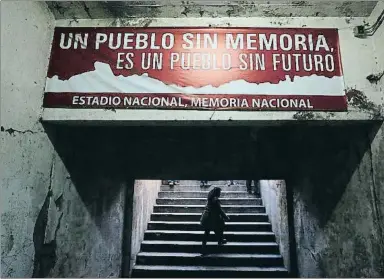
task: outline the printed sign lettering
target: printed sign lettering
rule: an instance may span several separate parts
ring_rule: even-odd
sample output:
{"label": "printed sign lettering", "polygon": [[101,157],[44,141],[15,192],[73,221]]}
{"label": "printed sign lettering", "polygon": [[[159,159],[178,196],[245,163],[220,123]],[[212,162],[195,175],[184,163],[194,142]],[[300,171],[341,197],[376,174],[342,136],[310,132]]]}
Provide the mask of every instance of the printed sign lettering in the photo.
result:
{"label": "printed sign lettering", "polygon": [[45,90],[44,107],[51,108],[104,108],[127,109],[182,109],[205,110],[307,110],[346,111],[347,107],[339,48],[338,33],[336,29],[278,28],[114,28],[55,28],[53,43]]}

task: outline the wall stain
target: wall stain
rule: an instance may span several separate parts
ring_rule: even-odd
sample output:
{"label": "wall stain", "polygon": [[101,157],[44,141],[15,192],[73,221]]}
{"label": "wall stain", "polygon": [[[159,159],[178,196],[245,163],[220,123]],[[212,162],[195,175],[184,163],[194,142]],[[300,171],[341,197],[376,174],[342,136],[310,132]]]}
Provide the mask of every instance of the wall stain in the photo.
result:
{"label": "wall stain", "polygon": [[346,94],[348,102],[348,104],[364,111],[368,111],[372,112],[372,118],[373,120],[377,120],[382,118],[382,112],[381,114],[382,107],[379,105],[377,105],[368,99],[366,95],[361,91],[355,88],[349,88],[347,89],[346,90]]}
{"label": "wall stain", "polygon": [[7,237],[3,243],[5,243],[4,246],[4,250],[1,252],[5,255],[6,255],[13,249],[14,243],[14,237],[12,233],[11,234],[10,232],[9,237]]}
{"label": "wall stain", "polygon": [[[377,84],[384,75],[384,71],[378,74],[371,74],[366,77],[367,80],[371,83]],[[377,60],[377,57],[376,58]]]}
{"label": "wall stain", "polygon": [[[35,250],[34,263],[34,268],[32,276],[34,278],[41,278],[46,276],[47,274],[44,269],[44,257],[47,253],[44,241],[45,241],[45,235],[48,222],[48,215],[50,200],[53,194],[50,187],[47,194],[43,205],[38,215],[35,225],[33,235],[33,241]],[[48,247],[51,248],[53,247]]]}
{"label": "wall stain", "polygon": [[62,194],[55,200],[55,204],[59,211],[63,210],[62,209],[63,203],[63,194]]}
{"label": "wall stain", "polygon": [[304,6],[308,4],[307,1],[292,1],[292,5],[299,6]]}
{"label": "wall stain", "polygon": [[293,116],[294,119],[299,120],[313,120],[315,118],[315,114],[313,112],[307,111],[302,111],[295,113]]}
{"label": "wall stain", "polygon": [[180,13],[183,15],[187,17],[188,15],[189,12],[190,14],[191,10],[189,6],[184,6],[184,10]]}
{"label": "wall stain", "polygon": [[24,134],[28,133],[32,134],[36,134],[36,132],[34,132],[31,130],[18,130],[11,128],[5,129],[2,125],[0,129],[2,133],[3,132],[6,132],[10,134],[11,135],[15,135],[15,133],[19,133]]}
{"label": "wall stain", "polygon": [[[50,176],[50,182],[45,200],[36,220],[33,233],[33,243],[35,251],[34,260],[34,266],[33,271],[32,278],[42,278],[47,277],[49,273],[54,267],[57,261],[57,256],[56,252],[57,244],[56,240],[58,231],[60,227],[62,216],[63,218],[63,212],[60,216],[55,231],[53,240],[45,244],[45,238],[48,222],[48,214],[50,206],[50,202],[53,195],[52,186],[52,181],[54,166],[54,160],[51,165]],[[63,197],[60,196],[55,202],[55,203]]]}
{"label": "wall stain", "polygon": [[82,1],[83,7],[89,18],[92,19],[92,17],[90,13],[90,10],[85,1]]}

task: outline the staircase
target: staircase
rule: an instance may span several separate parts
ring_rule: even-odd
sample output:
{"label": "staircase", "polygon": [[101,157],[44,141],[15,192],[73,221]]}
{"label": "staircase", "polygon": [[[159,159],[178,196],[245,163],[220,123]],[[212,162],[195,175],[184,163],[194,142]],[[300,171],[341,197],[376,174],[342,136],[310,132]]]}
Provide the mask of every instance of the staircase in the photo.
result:
{"label": "staircase", "polygon": [[[244,181],[238,181],[242,183],[234,186],[227,186],[226,181],[214,181],[212,186],[201,188],[198,181],[180,181],[180,185],[170,186],[162,185],[155,207],[141,246],[141,250],[137,256],[136,264],[133,268],[132,277],[137,278],[160,277],[201,277],[288,277],[288,273],[283,263],[283,259],[279,252],[279,248],[263,205],[260,197],[247,193]],[[223,209],[231,219],[226,225],[224,235],[228,243],[218,248],[216,236],[211,232],[207,245],[210,254],[201,257],[201,243],[204,233],[200,225],[199,220],[205,205],[208,192],[215,186],[222,187],[221,201]]]}

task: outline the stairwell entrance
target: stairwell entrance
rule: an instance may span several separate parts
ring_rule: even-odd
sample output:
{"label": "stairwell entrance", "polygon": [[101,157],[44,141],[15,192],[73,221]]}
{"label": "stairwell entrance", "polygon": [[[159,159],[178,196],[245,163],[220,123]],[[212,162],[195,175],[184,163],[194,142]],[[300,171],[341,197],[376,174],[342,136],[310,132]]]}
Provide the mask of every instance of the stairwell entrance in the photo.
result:
{"label": "stairwell entrance", "polygon": [[[289,255],[292,277],[297,274],[296,263],[296,248],[301,260],[306,256],[301,249],[301,241],[309,241],[295,234],[295,229],[304,232],[307,228],[303,221],[310,225],[316,223],[317,228],[322,229],[329,221],[351,178],[366,154],[379,126],[365,123],[328,123],[324,122],[291,124],[270,121],[269,126],[240,126],[245,123],[236,122],[236,127],[228,120],[228,126],[222,126],[163,126],[159,123],[143,126],[80,126],[45,124],[45,128],[49,137],[70,175],[74,188],[97,225],[103,230],[107,228],[105,239],[115,247],[122,247],[122,276],[129,276],[131,266],[131,236],[138,230],[133,229],[134,188],[135,180],[144,178],[154,180],[173,178],[186,180],[191,179],[203,179],[213,181],[223,179],[252,179],[261,180],[284,179],[286,183],[286,194],[289,237],[290,248]],[[345,225],[341,228],[348,233],[355,228]],[[112,225],[109,214],[113,214],[118,225]],[[125,213],[120,215],[119,209],[124,207]],[[364,191],[355,186],[352,191]],[[109,208],[117,208],[116,214]],[[125,201],[121,200],[123,189]],[[124,215],[124,225],[120,221]]]}
{"label": "stairwell entrance", "polygon": [[[288,224],[280,221],[286,220],[286,209],[276,206],[280,201],[273,196],[282,185],[276,186],[273,190],[273,183],[264,181],[255,185],[251,188],[246,186],[246,180],[228,181],[210,181],[208,185],[201,185],[200,181],[188,180],[183,180],[174,185],[169,185],[166,180],[159,188],[153,185],[147,186],[154,192],[158,191],[156,199],[151,198],[151,194],[145,196],[149,208],[152,204],[152,212],[148,218],[148,212],[141,207],[142,212],[133,212],[134,216],[142,214],[141,220],[149,219],[144,231],[139,229],[143,235],[135,235],[132,245],[132,278],[163,277],[288,277],[288,271],[286,265],[289,261],[287,236]],[[225,226],[224,236],[227,241],[225,245],[218,245],[218,239],[212,231],[208,238],[206,254],[202,255],[202,242],[205,232],[198,222],[205,206],[208,194],[215,186],[222,189],[221,199],[222,208],[230,219]],[[151,182],[136,182],[144,188]],[[142,240],[138,249],[136,236]],[[146,191],[136,186],[136,190],[140,192]],[[285,253],[283,258],[281,250]],[[261,189],[254,191],[256,187]]]}

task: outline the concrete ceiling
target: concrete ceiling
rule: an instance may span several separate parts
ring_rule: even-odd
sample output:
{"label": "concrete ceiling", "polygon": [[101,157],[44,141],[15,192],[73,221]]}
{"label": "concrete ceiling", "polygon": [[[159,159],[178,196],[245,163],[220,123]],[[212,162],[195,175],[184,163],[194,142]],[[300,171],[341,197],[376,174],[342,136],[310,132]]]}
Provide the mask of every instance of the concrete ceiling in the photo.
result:
{"label": "concrete ceiling", "polygon": [[305,1],[288,1],[284,0],[266,1],[204,1],[204,0],[192,1],[156,0],[158,1],[56,1],[46,1],[49,7],[53,13],[56,19],[89,19],[112,18],[166,17],[164,18],[191,17],[296,17],[365,17],[369,16],[376,5],[378,1],[323,1],[319,0]]}

